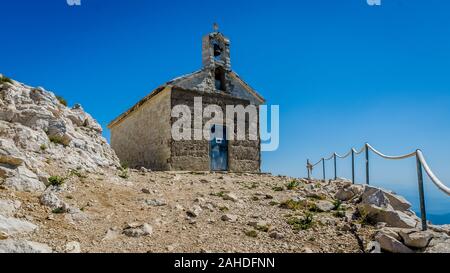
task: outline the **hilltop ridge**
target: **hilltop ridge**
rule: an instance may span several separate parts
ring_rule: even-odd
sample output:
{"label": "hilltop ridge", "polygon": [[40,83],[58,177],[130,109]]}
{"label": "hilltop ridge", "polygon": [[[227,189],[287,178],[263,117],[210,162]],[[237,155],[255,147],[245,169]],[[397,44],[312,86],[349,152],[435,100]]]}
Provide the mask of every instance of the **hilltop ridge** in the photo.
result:
{"label": "hilltop ridge", "polygon": [[402,197],[386,190],[364,185],[355,185],[344,179],[324,181],[264,174],[190,172],[153,172],[144,168],[132,170],[120,165],[118,158],[101,135],[102,127],[79,105],[69,108],[64,100],[43,88],[33,88],[0,75],[0,252],[210,252],[243,252],[370,253],[387,252],[402,253],[425,252],[450,252],[450,226],[431,225],[428,231],[420,231],[420,220],[411,209],[410,203]]}

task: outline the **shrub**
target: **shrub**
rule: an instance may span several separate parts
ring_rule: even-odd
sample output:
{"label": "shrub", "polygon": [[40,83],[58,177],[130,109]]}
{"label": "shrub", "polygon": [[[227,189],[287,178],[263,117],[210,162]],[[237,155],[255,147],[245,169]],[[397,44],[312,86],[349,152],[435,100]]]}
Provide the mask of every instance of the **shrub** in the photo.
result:
{"label": "shrub", "polygon": [[272,189],[277,192],[280,192],[284,190],[283,187],[277,186],[275,187],[272,188]]}
{"label": "shrub", "polygon": [[71,176],[75,176],[82,179],[83,178],[87,178],[87,176],[83,174],[78,170],[70,170],[69,175]]}
{"label": "shrub", "polygon": [[65,178],[58,176],[52,176],[48,178],[49,184],[53,186],[59,186],[63,185],[66,179],[67,178]]}
{"label": "shrub", "polygon": [[121,178],[126,179],[130,178],[129,177],[128,169],[122,169],[119,174],[118,176]]}
{"label": "shrub", "polygon": [[312,227],[313,225],[313,219],[314,217],[312,213],[307,212],[303,218],[294,217],[289,219],[287,222],[288,224],[292,226],[294,230],[298,231],[302,230],[306,230]]}
{"label": "shrub", "polygon": [[281,208],[293,210],[298,210],[304,207],[304,202],[302,201],[295,201],[291,199],[288,200],[283,202],[280,205]]}
{"label": "shrub", "polygon": [[129,165],[128,162],[121,162],[121,166],[120,167],[122,170],[129,169]]}
{"label": "shrub", "polygon": [[253,230],[247,230],[246,232],[245,230],[245,235],[249,237],[255,238],[258,237],[257,231]]}
{"label": "shrub", "polygon": [[307,205],[309,211],[312,212],[321,212],[321,211],[317,206],[317,204],[313,202],[309,202]]}
{"label": "shrub", "polygon": [[286,185],[287,189],[289,190],[293,190],[297,188],[300,184],[297,180],[293,179],[295,180],[293,180]]}
{"label": "shrub", "polygon": [[44,151],[48,148],[47,147],[45,144],[41,144],[40,146],[40,150],[43,151]]}
{"label": "shrub", "polygon": [[336,200],[335,199],[333,203],[334,205],[333,211],[334,210],[341,210],[342,201],[341,201],[337,199]]}
{"label": "shrub", "polygon": [[13,83],[11,79],[5,76],[1,76],[0,79],[0,83],[11,83],[11,84]]}
{"label": "shrub", "polygon": [[50,136],[49,138],[50,142],[61,145],[65,146],[63,138],[59,136]]}
{"label": "shrub", "polygon": [[52,212],[52,213],[56,214],[60,214],[65,213],[65,210],[62,208],[55,208],[57,209],[53,209]]}
{"label": "shrub", "polygon": [[333,214],[334,216],[338,218],[342,218],[346,216],[345,213],[345,211],[341,210],[336,210]]}
{"label": "shrub", "polygon": [[226,192],[222,191],[221,191],[217,193],[211,193],[211,196],[216,196],[222,198],[223,198]]}
{"label": "shrub", "polygon": [[376,221],[370,216],[368,212],[367,212],[363,209],[358,209],[356,213],[357,218],[358,217],[360,225],[375,225],[376,223]]}
{"label": "shrub", "polygon": [[56,99],[63,105],[67,107],[68,105],[67,101],[62,97],[60,96],[56,96]]}

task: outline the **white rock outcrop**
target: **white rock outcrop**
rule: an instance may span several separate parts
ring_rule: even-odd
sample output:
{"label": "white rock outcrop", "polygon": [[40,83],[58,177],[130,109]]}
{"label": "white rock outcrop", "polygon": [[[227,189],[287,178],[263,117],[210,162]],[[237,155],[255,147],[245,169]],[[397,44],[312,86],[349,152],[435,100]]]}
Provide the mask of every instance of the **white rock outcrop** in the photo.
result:
{"label": "white rock outcrop", "polygon": [[38,228],[37,226],[29,222],[21,220],[15,218],[7,217],[0,215],[0,232],[2,232],[10,236],[15,234],[26,233],[32,232]]}
{"label": "white rock outcrop", "polygon": [[0,243],[0,253],[52,253],[52,249],[47,245],[39,243],[27,241],[25,240],[15,240],[9,239],[7,240],[1,240]]}
{"label": "white rock outcrop", "polygon": [[119,166],[119,160],[102,135],[102,127],[79,105],[70,108],[61,103],[53,93],[40,87],[33,88],[15,81],[0,83],[0,183],[19,191],[42,192],[45,188],[45,183],[48,177],[55,174],[47,173],[49,165],[53,164],[57,168],[61,170],[78,169],[94,172],[101,167]]}
{"label": "white rock outcrop", "polygon": [[358,206],[359,210],[369,215],[374,220],[377,222],[385,222],[389,227],[408,228],[417,228],[420,224],[420,219],[410,210],[411,204],[402,197],[396,195],[385,190],[369,186],[366,186],[361,198],[361,202]]}

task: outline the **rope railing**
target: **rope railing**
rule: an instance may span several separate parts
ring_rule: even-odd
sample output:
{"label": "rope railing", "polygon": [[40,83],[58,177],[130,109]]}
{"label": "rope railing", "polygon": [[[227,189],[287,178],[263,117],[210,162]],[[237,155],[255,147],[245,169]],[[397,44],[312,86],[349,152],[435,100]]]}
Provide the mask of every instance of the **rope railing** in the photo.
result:
{"label": "rope railing", "polygon": [[365,152],[366,178],[366,184],[370,185],[369,151],[371,151],[382,158],[390,160],[401,160],[414,157],[416,158],[418,181],[421,214],[422,226],[422,230],[427,230],[428,226],[427,221],[424,190],[423,179],[423,170],[438,189],[450,196],[450,187],[447,186],[434,174],[426,161],[424,156],[421,150],[417,150],[411,153],[398,156],[390,156],[382,153],[367,143],[366,143],[363,148],[359,151],[353,148],[346,154],[342,156],[336,153],[328,158],[323,158],[314,164],[310,164],[309,158],[307,161],[307,167],[308,177],[310,180],[313,169],[322,163],[323,180],[326,181],[325,162],[333,159],[334,163],[334,179],[337,180],[337,159],[344,159],[351,156],[352,160],[352,183],[355,184],[355,156]]}

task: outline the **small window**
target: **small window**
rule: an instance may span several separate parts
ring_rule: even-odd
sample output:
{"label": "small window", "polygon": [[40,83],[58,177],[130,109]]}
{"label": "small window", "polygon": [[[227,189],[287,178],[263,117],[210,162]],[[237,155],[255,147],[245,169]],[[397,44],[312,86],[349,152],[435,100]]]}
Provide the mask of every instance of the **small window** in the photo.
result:
{"label": "small window", "polygon": [[225,73],[222,68],[217,68],[215,71],[215,86],[216,90],[222,91],[226,91],[225,77]]}

